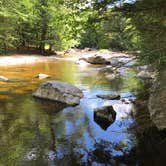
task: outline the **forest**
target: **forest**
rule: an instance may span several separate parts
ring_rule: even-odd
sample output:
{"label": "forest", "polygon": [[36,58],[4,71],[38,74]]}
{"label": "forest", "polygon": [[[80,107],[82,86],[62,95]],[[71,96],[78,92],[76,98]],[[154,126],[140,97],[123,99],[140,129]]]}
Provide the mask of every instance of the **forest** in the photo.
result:
{"label": "forest", "polygon": [[120,166],[165,166],[166,160],[165,156],[166,142],[166,0],[0,0],[0,166]]}
{"label": "forest", "polygon": [[165,62],[165,43],[166,38],[165,21],[166,14],[165,7],[165,0],[160,0],[124,1],[106,0],[101,1],[91,0],[16,0],[1,0],[0,3],[0,53],[5,54],[12,50],[18,50],[28,48],[38,49],[42,55],[47,50],[51,51],[64,50],[73,47],[81,48],[88,47],[100,49],[108,49],[124,51],[140,51],[143,59],[148,62],[154,62],[158,65],[163,62]]}

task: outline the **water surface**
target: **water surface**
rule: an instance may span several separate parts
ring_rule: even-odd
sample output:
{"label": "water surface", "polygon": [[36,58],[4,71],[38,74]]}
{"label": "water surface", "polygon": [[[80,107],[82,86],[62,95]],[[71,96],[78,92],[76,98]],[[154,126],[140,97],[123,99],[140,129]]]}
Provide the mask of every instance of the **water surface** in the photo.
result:
{"label": "water surface", "polygon": [[[99,99],[95,96],[98,94],[106,94],[115,91],[120,93],[124,97],[132,96],[141,86],[140,81],[135,78],[132,70],[128,71],[127,75],[110,82],[105,79],[102,75],[97,72],[104,66],[94,66],[90,65],[86,66],[76,65],[74,62],[66,60],[47,60],[47,61],[25,64],[20,64],[0,67],[0,74],[9,78],[9,82],[0,82],[0,165],[40,165],[69,165],[110,165],[118,163],[125,164],[116,160],[117,157],[127,155],[137,144],[135,133],[130,128],[136,124],[134,117],[133,118],[134,109],[132,104],[126,104],[116,100],[111,101]],[[58,104],[50,102],[39,101],[33,98],[32,94],[39,86],[44,81],[53,79],[63,81],[74,84],[84,92],[84,97],[81,101],[80,106],[64,108]],[[105,130],[96,123],[93,118],[93,113],[94,109],[107,105],[112,105],[117,113],[116,121]],[[51,78],[42,80],[35,77],[35,76],[40,73],[50,74]]]}

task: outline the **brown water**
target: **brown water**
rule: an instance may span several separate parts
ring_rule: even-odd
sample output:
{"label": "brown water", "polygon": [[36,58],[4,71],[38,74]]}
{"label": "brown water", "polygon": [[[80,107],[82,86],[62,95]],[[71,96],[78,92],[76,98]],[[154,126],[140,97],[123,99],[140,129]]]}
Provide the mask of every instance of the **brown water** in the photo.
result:
{"label": "brown water", "polygon": [[[122,97],[127,97],[132,96],[134,99],[133,92],[136,92],[141,86],[140,81],[135,78],[133,71],[129,71],[127,75],[111,82],[104,79],[97,71],[103,66],[80,66],[71,61],[63,60],[48,60],[50,61],[39,62],[28,64],[22,64],[10,66],[0,66],[0,74],[9,78],[9,82],[0,82],[0,166],[31,165],[39,166],[44,165],[63,165],[71,166],[74,165],[105,165],[126,164],[116,159],[118,157],[124,156],[130,153],[137,144],[135,132],[129,129],[136,124],[134,117],[133,118],[134,109],[132,104],[125,104],[118,100],[110,101],[97,98],[95,94],[106,94],[111,91],[115,91],[121,93]],[[32,94],[42,82],[52,79],[59,80],[71,83],[83,90],[84,96],[79,106],[73,107],[62,108],[52,103],[44,103],[33,98]],[[104,131],[93,119],[93,110],[95,108],[112,104],[117,114],[116,121]],[[42,80],[34,77],[40,73],[50,74],[51,78]],[[136,164],[138,160],[134,160],[132,164]]]}

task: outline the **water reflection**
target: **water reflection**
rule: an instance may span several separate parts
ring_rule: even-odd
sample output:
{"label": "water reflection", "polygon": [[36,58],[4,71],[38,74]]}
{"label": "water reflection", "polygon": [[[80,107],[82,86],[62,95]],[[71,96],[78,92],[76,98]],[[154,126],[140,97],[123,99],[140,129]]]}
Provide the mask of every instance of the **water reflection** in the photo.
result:
{"label": "water reflection", "polygon": [[[7,83],[5,82],[0,82],[0,150],[0,164],[5,165],[71,165],[71,163],[77,165],[81,164],[86,165],[91,164],[93,165],[106,163],[111,165],[114,161],[114,157],[128,154],[132,148],[136,145],[135,138],[135,134],[129,130],[130,126],[135,124],[134,118],[132,116],[132,104],[127,105],[117,100],[111,101],[99,99],[95,96],[98,94],[106,94],[116,90],[124,95],[138,87],[139,83],[137,80],[132,77],[121,78],[113,82],[109,82],[103,78],[99,79],[97,74],[99,69],[92,66],[84,68],[80,67],[72,62],[66,61],[48,61],[34,64],[23,65],[7,67],[0,67],[0,75],[6,75],[11,81]],[[31,95],[34,90],[36,90],[40,83],[47,80],[40,80],[33,77],[38,74],[37,72],[51,75],[51,79],[55,79],[69,82],[74,84],[84,91],[85,96],[81,101],[80,105],[76,107],[65,107],[48,101],[36,101]],[[117,113],[116,121],[105,130],[104,130],[93,120],[93,112],[95,108],[105,106],[107,105],[112,105]],[[134,83],[130,85],[132,79]],[[3,96],[10,97],[8,98],[3,98]]]}

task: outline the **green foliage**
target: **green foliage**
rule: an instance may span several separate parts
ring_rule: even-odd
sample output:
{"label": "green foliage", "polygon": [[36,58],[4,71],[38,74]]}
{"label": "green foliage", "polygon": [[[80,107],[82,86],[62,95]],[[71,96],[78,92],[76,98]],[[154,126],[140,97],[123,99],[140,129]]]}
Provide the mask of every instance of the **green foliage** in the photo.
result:
{"label": "green foliage", "polygon": [[135,3],[129,4],[121,2],[121,7],[108,8],[108,5],[115,3],[117,0],[108,0],[98,1],[94,0],[90,1],[86,0],[7,0],[9,1],[0,0],[0,53],[5,53],[9,50],[14,49],[20,49],[29,47],[40,50],[43,55],[46,49],[46,45],[49,51],[56,50],[64,50],[74,46],[82,48],[87,47],[94,47],[100,49],[127,50],[141,50],[142,55],[141,59],[145,62],[158,64],[159,66],[166,61],[165,55],[166,47],[165,49],[166,37],[166,5],[165,0],[148,0],[136,1]]}
{"label": "green foliage", "polygon": [[[69,1],[64,2],[63,0],[17,0],[13,1],[10,1],[6,4],[5,1],[0,1],[0,19],[1,23],[0,28],[0,53],[5,52],[12,48],[33,47],[40,50],[43,55],[45,50],[45,46],[48,44],[50,51],[54,48],[59,50],[62,49],[66,49],[74,45],[77,45],[77,32],[79,27],[75,21],[77,18],[76,14],[76,10],[70,5]],[[77,29],[74,27],[77,26]]]}
{"label": "green foliage", "polygon": [[153,1],[147,0],[143,0],[143,1],[136,3],[135,6],[136,13],[132,16],[133,23],[136,27],[139,32],[140,40],[140,47],[142,52],[141,56],[141,60],[142,60],[147,63],[154,63],[159,67],[163,66],[166,62],[166,55],[165,57],[166,47],[165,45],[166,41],[166,4],[164,0],[151,0]]}

